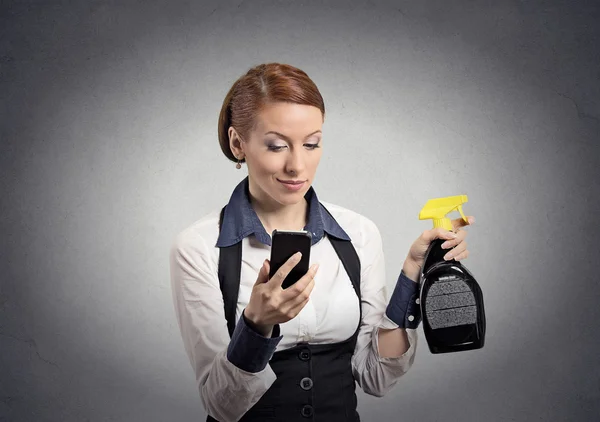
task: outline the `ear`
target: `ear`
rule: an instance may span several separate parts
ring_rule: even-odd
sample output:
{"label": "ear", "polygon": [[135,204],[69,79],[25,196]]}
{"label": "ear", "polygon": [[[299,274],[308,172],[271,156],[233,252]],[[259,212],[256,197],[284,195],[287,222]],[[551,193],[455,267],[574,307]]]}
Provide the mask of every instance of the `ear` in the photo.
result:
{"label": "ear", "polygon": [[234,155],[240,159],[242,159],[245,155],[243,148],[243,143],[240,137],[235,129],[231,125],[228,130],[229,142],[230,148]]}

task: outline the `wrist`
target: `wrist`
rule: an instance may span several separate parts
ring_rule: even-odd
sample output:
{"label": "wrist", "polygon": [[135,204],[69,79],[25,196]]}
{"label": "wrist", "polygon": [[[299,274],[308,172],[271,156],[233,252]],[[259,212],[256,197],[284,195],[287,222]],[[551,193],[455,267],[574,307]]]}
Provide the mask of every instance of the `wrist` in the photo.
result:
{"label": "wrist", "polygon": [[418,283],[419,281],[421,269],[421,265],[417,264],[416,262],[412,260],[407,258],[404,262],[403,267],[403,271],[407,277],[413,281],[413,282]]}
{"label": "wrist", "polygon": [[268,325],[257,322],[253,314],[246,309],[242,312],[242,316],[249,327],[258,333],[265,337],[270,337],[272,333],[273,329],[273,325]]}

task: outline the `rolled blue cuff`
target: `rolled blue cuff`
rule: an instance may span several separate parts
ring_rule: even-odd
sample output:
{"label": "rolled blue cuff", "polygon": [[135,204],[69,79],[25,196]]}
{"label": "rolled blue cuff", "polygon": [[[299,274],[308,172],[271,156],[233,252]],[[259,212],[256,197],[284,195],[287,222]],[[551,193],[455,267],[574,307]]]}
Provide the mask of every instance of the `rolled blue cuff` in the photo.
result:
{"label": "rolled blue cuff", "polygon": [[417,300],[420,293],[420,285],[407,277],[403,270],[401,272],[386,310],[386,316],[402,328],[407,328],[416,329],[421,321],[421,310]]}
{"label": "rolled blue cuff", "polygon": [[238,368],[248,372],[254,373],[262,371],[266,366],[274,353],[278,344],[284,336],[280,336],[280,328],[278,323],[273,327],[272,338],[265,337],[257,332],[249,325],[243,312],[242,316],[238,321],[235,328],[227,350],[227,359]]}

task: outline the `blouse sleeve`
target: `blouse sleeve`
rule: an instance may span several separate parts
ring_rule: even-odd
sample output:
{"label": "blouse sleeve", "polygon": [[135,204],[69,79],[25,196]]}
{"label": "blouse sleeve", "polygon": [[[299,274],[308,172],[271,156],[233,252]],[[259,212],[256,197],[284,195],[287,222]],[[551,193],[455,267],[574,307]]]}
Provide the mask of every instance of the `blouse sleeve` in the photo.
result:
{"label": "blouse sleeve", "polygon": [[379,355],[378,340],[379,328],[392,329],[400,327],[384,314],[388,303],[384,258],[381,235],[375,224],[363,216],[361,231],[364,235],[357,250],[361,261],[361,294],[362,320],[352,361],[352,368],[354,376],[358,383],[365,393],[379,397],[385,395],[397,382],[399,378],[409,370],[413,363],[417,345],[417,334],[416,329],[406,329],[409,345],[408,349],[402,356],[384,358]]}
{"label": "blouse sleeve", "polygon": [[[202,238],[185,231],[177,236],[170,249],[170,271],[172,291],[176,315],[185,349],[195,373],[196,381],[202,403],[207,413],[222,422],[239,420],[262,396],[275,381],[276,376],[271,367],[267,364],[281,338],[266,338],[252,332],[240,317],[231,341],[229,335],[225,318],[223,297],[219,286],[218,271],[213,260],[210,259],[209,250]],[[242,369],[234,364],[242,354],[235,344],[242,348],[250,340],[260,343],[260,355],[251,368]]]}

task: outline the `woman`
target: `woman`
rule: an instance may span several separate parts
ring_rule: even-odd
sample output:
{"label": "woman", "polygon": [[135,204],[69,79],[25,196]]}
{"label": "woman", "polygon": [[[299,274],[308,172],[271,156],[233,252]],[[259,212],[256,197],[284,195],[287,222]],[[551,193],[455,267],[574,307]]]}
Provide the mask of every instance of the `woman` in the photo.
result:
{"label": "woman", "polygon": [[[439,229],[427,230],[412,244],[389,302],[386,297],[384,261],[381,236],[375,224],[366,217],[337,205],[319,201],[312,186],[322,153],[325,107],[318,89],[305,72],[288,65],[272,63],[253,67],[233,85],[224,101],[219,120],[219,143],[226,157],[237,164],[247,163],[248,175],[234,190],[226,207],[210,213],[178,234],[171,250],[171,274],[174,302],[184,345],[195,373],[201,399],[210,421],[358,421],[355,382],[368,394],[382,397],[412,365],[417,343],[416,329],[420,321],[417,280],[428,245],[435,238],[447,239],[448,259],[460,260],[467,257],[465,231],[460,229],[462,219],[453,220],[456,233]],[[269,280],[270,235],[275,230],[309,230],[312,236],[311,267],[304,277],[287,289],[280,288],[282,281],[300,257],[293,257]]]}

